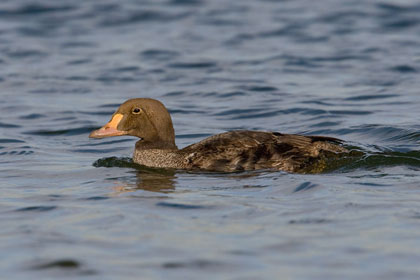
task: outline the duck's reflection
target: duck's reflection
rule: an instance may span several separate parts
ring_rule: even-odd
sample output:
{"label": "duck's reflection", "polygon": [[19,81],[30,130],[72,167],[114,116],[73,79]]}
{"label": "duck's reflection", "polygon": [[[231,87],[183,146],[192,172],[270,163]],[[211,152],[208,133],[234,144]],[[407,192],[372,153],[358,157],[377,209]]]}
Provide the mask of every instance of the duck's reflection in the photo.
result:
{"label": "duck's reflection", "polygon": [[171,192],[175,190],[175,181],[177,177],[175,175],[175,170],[162,169],[158,169],[143,167],[137,168],[136,175],[137,179],[135,184],[127,184],[121,185],[114,187],[114,191],[118,193],[127,192],[132,192],[142,190],[153,192],[167,193]]}

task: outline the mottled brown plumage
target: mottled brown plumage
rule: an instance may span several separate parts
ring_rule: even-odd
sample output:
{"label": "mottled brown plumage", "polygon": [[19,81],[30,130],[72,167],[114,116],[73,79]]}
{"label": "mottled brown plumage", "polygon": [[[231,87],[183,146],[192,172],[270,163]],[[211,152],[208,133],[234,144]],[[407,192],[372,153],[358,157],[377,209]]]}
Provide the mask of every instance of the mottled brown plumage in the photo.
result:
{"label": "mottled brown plumage", "polygon": [[171,118],[163,104],[153,99],[140,98],[129,100],[122,104],[112,117],[110,122],[102,128],[91,133],[90,137],[95,138],[124,135],[130,135],[142,138],[136,144],[133,159],[136,163],[152,167],[228,172],[261,169],[273,169],[291,172],[313,173],[324,171],[328,158],[334,158],[349,151],[340,145],[341,140],[331,137],[284,134],[276,132],[250,131],[233,131],[215,135],[179,150],[175,144],[175,136]]}

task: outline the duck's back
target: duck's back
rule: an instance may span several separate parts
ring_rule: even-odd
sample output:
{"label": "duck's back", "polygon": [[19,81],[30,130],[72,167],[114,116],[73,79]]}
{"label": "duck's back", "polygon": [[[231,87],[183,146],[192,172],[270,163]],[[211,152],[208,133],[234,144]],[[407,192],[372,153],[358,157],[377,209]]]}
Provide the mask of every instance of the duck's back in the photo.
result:
{"label": "duck's back", "polygon": [[283,134],[275,132],[249,131],[232,131],[209,137],[195,144],[186,147],[180,151],[184,156],[187,169],[200,169],[204,170],[228,172],[235,171],[261,169],[275,169],[293,172],[305,172],[310,171],[312,165],[316,165],[320,159],[324,159],[328,155],[348,152],[345,148],[339,146],[340,140],[331,137],[307,136],[288,134]]}

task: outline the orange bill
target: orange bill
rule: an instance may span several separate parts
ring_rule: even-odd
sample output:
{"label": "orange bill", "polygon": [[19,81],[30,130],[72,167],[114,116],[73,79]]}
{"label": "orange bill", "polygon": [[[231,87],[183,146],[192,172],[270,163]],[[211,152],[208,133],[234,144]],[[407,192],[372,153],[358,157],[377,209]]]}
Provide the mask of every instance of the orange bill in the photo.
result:
{"label": "orange bill", "polygon": [[119,124],[123,117],[123,115],[118,113],[113,116],[110,122],[109,122],[105,125],[99,129],[92,132],[89,136],[89,138],[103,138],[107,137],[116,136],[126,135],[127,133],[128,132],[117,130],[118,124]]}

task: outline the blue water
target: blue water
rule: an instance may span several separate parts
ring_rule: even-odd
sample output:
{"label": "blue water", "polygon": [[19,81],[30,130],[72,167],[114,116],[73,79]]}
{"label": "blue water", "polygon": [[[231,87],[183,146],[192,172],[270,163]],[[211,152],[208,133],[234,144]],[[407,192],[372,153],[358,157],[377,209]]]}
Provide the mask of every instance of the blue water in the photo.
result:
{"label": "blue water", "polygon": [[[0,279],[51,279],[60,277],[99,279],[420,279],[420,122],[420,5],[418,1],[329,1],[229,1],[215,0],[115,1],[86,1],[8,0],[0,2],[0,232]],[[230,174],[194,173],[138,167],[129,161],[136,139],[127,137],[98,140],[87,139],[89,132],[103,125],[122,102],[133,97],[151,97],[161,100],[171,111],[180,148],[214,134],[235,129],[268,130],[339,137],[365,154],[341,163],[335,170],[322,174],[308,175],[261,171]]]}

